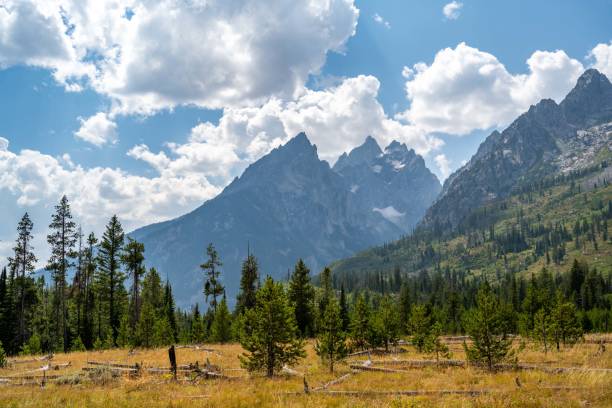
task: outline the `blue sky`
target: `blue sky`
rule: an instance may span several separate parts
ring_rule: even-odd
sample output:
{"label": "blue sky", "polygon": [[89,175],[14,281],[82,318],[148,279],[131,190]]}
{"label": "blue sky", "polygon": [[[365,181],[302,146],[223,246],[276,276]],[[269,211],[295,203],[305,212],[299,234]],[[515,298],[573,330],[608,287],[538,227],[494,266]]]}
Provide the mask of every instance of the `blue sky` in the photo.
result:
{"label": "blue sky", "polygon": [[128,229],[180,215],[215,195],[250,163],[300,130],[306,130],[322,157],[330,161],[371,134],[384,146],[396,138],[423,154],[429,167],[442,179],[469,159],[492,129],[504,127],[521,112],[544,97],[560,100],[583,70],[594,65],[610,77],[612,70],[612,0],[572,1],[459,1],[364,1],[336,0],[309,5],[301,1],[279,1],[263,9],[260,2],[244,0],[242,9],[230,1],[198,5],[198,1],[94,0],[3,0],[0,9],[0,172],[0,208],[7,218],[0,228],[0,258],[8,253],[18,216],[26,210],[34,214],[38,244],[42,246],[51,206],[65,193],[71,196],[76,216],[86,229],[99,231],[109,215],[118,213]]}

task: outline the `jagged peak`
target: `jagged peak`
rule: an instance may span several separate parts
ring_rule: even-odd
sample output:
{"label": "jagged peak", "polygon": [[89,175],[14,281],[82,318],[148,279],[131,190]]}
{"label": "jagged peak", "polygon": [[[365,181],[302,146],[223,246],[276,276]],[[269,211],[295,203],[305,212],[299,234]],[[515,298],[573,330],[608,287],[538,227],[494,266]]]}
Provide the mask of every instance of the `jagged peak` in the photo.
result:
{"label": "jagged peak", "polygon": [[584,88],[589,86],[592,82],[597,81],[601,81],[605,82],[610,83],[608,78],[598,70],[594,68],[590,68],[585,71],[577,80],[576,88]]}

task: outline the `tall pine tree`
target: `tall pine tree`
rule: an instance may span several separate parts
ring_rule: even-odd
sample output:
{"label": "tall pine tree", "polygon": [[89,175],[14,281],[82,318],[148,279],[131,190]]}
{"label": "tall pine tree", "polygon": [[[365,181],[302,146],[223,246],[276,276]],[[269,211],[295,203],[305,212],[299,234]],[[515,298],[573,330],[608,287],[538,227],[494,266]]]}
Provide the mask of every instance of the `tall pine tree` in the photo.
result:
{"label": "tall pine tree", "polygon": [[291,276],[289,284],[289,299],[293,304],[295,311],[295,316],[298,328],[303,337],[312,335],[314,331],[313,305],[315,293],[314,288],[311,283],[310,275],[310,271],[306,266],[302,259],[299,259]]}
{"label": "tall pine tree", "polygon": [[223,265],[217,252],[212,243],[210,243],[207,248],[207,254],[208,258],[206,262],[199,267],[205,272],[204,294],[207,302],[210,296],[211,299],[209,305],[215,312],[217,308],[217,297],[221,296],[224,292],[224,288],[220,280],[220,272],[219,268]]}
{"label": "tall pine tree", "polygon": [[258,264],[256,259],[250,252],[242,265],[240,287],[240,291],[237,297],[236,312],[237,315],[243,314],[246,310],[254,307],[256,299],[256,292],[259,286],[259,279]]}
{"label": "tall pine tree", "polygon": [[74,248],[77,240],[76,229],[76,225],[72,218],[70,207],[67,197],[63,196],[59,203],[55,208],[55,212],[49,225],[50,233],[47,238],[51,251],[51,256],[48,262],[47,269],[52,271],[55,286],[54,303],[56,326],[54,338],[54,343],[58,344],[61,338],[64,352],[70,351],[70,337],[68,325],[67,290],[67,284],[66,279],[68,271],[74,264],[73,259],[75,256]]}

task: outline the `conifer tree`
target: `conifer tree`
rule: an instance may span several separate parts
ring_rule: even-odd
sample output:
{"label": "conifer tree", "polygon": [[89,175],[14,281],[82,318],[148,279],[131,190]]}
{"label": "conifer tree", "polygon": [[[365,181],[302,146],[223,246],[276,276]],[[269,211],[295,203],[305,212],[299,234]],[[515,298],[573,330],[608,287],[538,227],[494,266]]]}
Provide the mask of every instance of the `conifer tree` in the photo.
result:
{"label": "conifer tree", "polygon": [[193,314],[191,330],[191,341],[195,343],[204,343],[206,336],[205,326],[200,313],[198,304],[196,303]]}
{"label": "conifer tree", "polygon": [[275,283],[271,277],[267,277],[263,285],[257,292],[256,305],[253,309],[246,310],[245,319],[251,322],[241,332],[240,341],[242,346],[247,352],[240,356],[241,365],[250,371],[264,370],[267,376],[271,377],[286,364],[290,366],[305,356],[303,341],[299,338],[294,314],[281,283]]}
{"label": "conifer tree", "polygon": [[178,335],[178,329],[177,324],[174,298],[172,292],[172,288],[170,284],[169,280],[167,280],[164,289],[164,314],[169,324],[171,330],[173,342],[177,341]]}
{"label": "conifer tree", "polygon": [[215,313],[211,329],[211,338],[213,342],[220,343],[225,343],[231,340],[231,315],[228,308],[226,300],[225,295],[224,295]]}
{"label": "conifer tree", "polygon": [[83,327],[80,336],[86,348],[91,350],[94,340],[94,325],[95,303],[96,297],[94,285],[97,268],[94,252],[97,244],[97,240],[94,233],[90,233],[87,239],[87,245],[84,254],[83,279],[84,285],[84,300]]}
{"label": "conifer tree", "polygon": [[511,340],[508,336],[507,329],[508,325],[505,319],[504,309],[499,300],[492,292],[488,284],[484,284],[480,289],[477,295],[476,300],[477,307],[469,311],[466,317],[465,326],[468,333],[472,341],[472,345],[468,346],[464,343],[464,347],[469,361],[486,364],[489,370],[493,370],[495,365],[507,359],[509,355],[511,344]]}
{"label": "conifer tree", "polygon": [[552,319],[548,311],[543,308],[536,312],[534,322],[534,327],[532,332],[532,336],[537,342],[542,344],[544,348],[545,354],[547,353],[549,348],[548,346],[553,333],[553,324]]}
{"label": "conifer tree", "polygon": [[208,260],[203,264],[199,266],[205,273],[204,293],[207,303],[210,296],[211,300],[209,304],[213,311],[216,311],[217,305],[217,297],[221,296],[224,292],[224,288],[220,281],[220,272],[219,268],[223,265],[217,252],[212,243],[210,243],[207,248],[207,252]]}
{"label": "conifer tree", "polygon": [[417,348],[418,352],[422,352],[426,349],[429,335],[430,323],[430,319],[427,313],[427,311],[424,305],[414,305],[412,308],[408,325],[408,331],[412,336],[412,344]]}
{"label": "conifer tree", "polygon": [[258,264],[256,258],[251,254],[249,254],[244,262],[243,261],[241,272],[240,291],[237,297],[236,312],[237,315],[243,314],[246,310],[254,307],[256,299],[256,292],[259,286],[259,279]]}
{"label": "conifer tree", "polygon": [[401,325],[398,311],[390,296],[386,295],[382,299],[374,317],[374,331],[377,344],[382,344],[388,352],[389,346],[397,344],[399,338]]}
{"label": "conifer tree", "polygon": [[17,281],[19,288],[19,321],[18,325],[19,329],[19,338],[18,343],[23,344],[26,340],[27,323],[26,318],[26,288],[31,280],[28,275],[34,270],[37,259],[33,252],[31,243],[33,239],[32,232],[33,224],[29,217],[28,213],[25,213],[19,223],[17,228],[18,236],[15,247],[13,248],[14,256],[9,259],[9,267],[15,271],[19,277]]}
{"label": "conifer tree", "polygon": [[143,302],[139,321],[137,325],[136,336],[138,345],[148,348],[154,346],[155,340],[155,329],[156,317],[154,308],[152,304],[146,300]]}
{"label": "conifer tree", "polygon": [[555,306],[552,311],[552,323],[551,328],[553,337],[558,351],[560,348],[560,344],[572,346],[581,339],[583,334],[579,319],[578,319],[576,307],[574,303],[565,301],[560,292],[558,293]]}
{"label": "conifer tree", "polygon": [[434,353],[436,357],[436,361],[439,361],[440,356],[442,356],[449,359],[450,355],[449,349],[447,345],[443,343],[440,337],[442,333],[442,324],[437,321],[430,327],[428,338],[426,342],[425,351]]}
{"label": "conifer tree", "polygon": [[370,309],[364,295],[362,293],[357,299],[353,312],[350,328],[351,332],[351,338],[354,346],[359,349],[366,349],[369,343],[371,337],[370,314]]}
{"label": "conifer tree", "polygon": [[7,363],[6,354],[1,341],[0,342],[0,368],[2,368],[6,367]]}
{"label": "conifer tree", "polygon": [[75,255],[74,248],[77,240],[76,229],[76,225],[72,218],[70,207],[67,197],[63,196],[59,203],[55,208],[56,212],[52,217],[52,221],[48,228],[52,231],[47,237],[47,241],[51,248],[51,256],[48,262],[47,269],[52,271],[55,285],[55,295],[54,300],[55,308],[56,330],[55,343],[59,342],[62,338],[63,349],[66,353],[69,349],[70,343],[68,324],[68,310],[66,300],[67,294],[66,287],[67,289],[66,277],[69,269],[74,263],[72,259]]}
{"label": "conifer tree", "polygon": [[174,336],[168,320],[165,315],[157,318],[155,322],[153,330],[154,334],[154,345],[158,347],[170,345],[174,342]]}
{"label": "conifer tree", "polygon": [[340,314],[340,307],[336,298],[332,296],[328,300],[319,329],[315,349],[317,353],[323,361],[329,364],[330,373],[334,373],[334,366],[335,362],[345,357],[347,353],[346,343],[346,334],[342,328],[342,320]]}
{"label": "conifer tree", "polygon": [[124,234],[123,229],[116,215],[111,218],[107,225],[100,245],[98,257],[99,263],[100,276],[104,293],[104,299],[108,304],[108,320],[113,344],[115,346],[120,322],[120,304],[119,293],[124,284],[125,276],[120,268],[122,251],[124,243]]}
{"label": "conifer tree", "polygon": [[339,303],[340,311],[340,316],[342,323],[342,331],[348,333],[350,326],[350,318],[349,309],[346,297],[345,289],[342,283],[340,293],[340,305]]}
{"label": "conifer tree", "polygon": [[328,303],[334,295],[332,284],[332,273],[330,267],[325,267],[321,275],[320,280],[322,292],[321,297],[319,301],[319,316],[323,317],[325,311]]}
{"label": "conifer tree", "polygon": [[143,264],[145,259],[144,254],[145,251],[144,244],[138,242],[130,237],[128,237],[128,241],[121,256],[121,260],[132,280],[130,303],[129,307],[130,311],[130,326],[133,330],[137,323],[139,317],[141,304],[140,293],[140,280],[145,271]]}
{"label": "conifer tree", "polygon": [[400,288],[399,303],[399,307],[400,319],[405,328],[408,325],[411,313],[412,302],[409,285],[403,283]]}
{"label": "conifer tree", "polygon": [[289,284],[289,300],[293,305],[295,312],[295,318],[299,330],[302,336],[306,337],[314,333],[313,305],[315,293],[314,288],[311,283],[310,275],[310,271],[306,266],[302,259],[299,259],[291,276]]}

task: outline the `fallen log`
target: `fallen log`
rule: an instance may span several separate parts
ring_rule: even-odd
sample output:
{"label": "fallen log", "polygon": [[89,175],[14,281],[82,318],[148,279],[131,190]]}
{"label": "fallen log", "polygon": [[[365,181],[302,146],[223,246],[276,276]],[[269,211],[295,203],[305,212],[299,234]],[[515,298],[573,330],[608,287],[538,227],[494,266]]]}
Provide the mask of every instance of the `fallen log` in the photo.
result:
{"label": "fallen log", "polygon": [[394,350],[387,350],[380,348],[365,350],[360,351],[348,354],[348,357],[352,357],[371,354],[378,355],[385,355],[402,353],[406,353],[409,351],[400,347]]}
{"label": "fallen log", "polygon": [[[368,396],[375,397],[389,395],[423,396],[432,395],[455,395],[478,396],[489,393],[496,392],[496,390],[484,389],[479,390],[399,390],[387,391],[365,390],[321,390],[313,391],[313,393],[344,396],[344,395],[361,396]],[[298,392],[291,393],[285,393],[288,395],[304,395],[304,393]]]}
{"label": "fallen log", "polygon": [[[415,368],[419,368],[428,366],[447,367],[464,367],[466,364],[466,362],[461,360],[442,360],[438,361],[434,360],[372,360],[370,365],[398,365],[410,367]],[[353,360],[348,363],[350,364],[358,364],[363,362]]]}
{"label": "fallen log", "polygon": [[139,368],[138,364],[134,364],[134,365],[118,363],[105,362],[87,361],[88,366],[89,365],[106,367],[115,368],[122,368],[137,369]]}
{"label": "fallen log", "polygon": [[347,379],[352,376],[352,373],[347,373],[347,374],[328,382],[319,387],[314,388],[313,391],[325,390],[329,387],[333,385],[335,385]]}
{"label": "fallen log", "polygon": [[349,366],[351,369],[365,371],[381,372],[390,373],[409,373],[409,371],[405,370],[390,369],[381,367],[377,367],[361,365],[357,364],[353,364]]}
{"label": "fallen log", "polygon": [[19,364],[23,364],[34,363],[44,361],[48,361],[53,359],[53,354],[49,354],[44,356],[28,360],[10,360],[8,363],[12,365]]}

